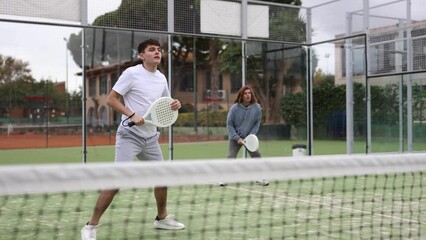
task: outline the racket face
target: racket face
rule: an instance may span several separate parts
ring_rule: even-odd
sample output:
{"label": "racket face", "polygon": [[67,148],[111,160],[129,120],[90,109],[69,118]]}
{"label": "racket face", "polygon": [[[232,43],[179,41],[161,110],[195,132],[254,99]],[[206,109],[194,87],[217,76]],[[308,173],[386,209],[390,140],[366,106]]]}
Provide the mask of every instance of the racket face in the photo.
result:
{"label": "racket face", "polygon": [[251,152],[257,151],[259,148],[259,143],[258,139],[255,135],[251,134],[250,133],[243,141],[243,142],[247,149]]}
{"label": "racket face", "polygon": [[177,119],[178,115],[178,111],[176,111],[172,110],[170,104],[174,101],[172,98],[168,97],[162,97],[157,100],[152,104],[145,117],[144,117],[146,121],[158,127],[167,127],[173,124]]}

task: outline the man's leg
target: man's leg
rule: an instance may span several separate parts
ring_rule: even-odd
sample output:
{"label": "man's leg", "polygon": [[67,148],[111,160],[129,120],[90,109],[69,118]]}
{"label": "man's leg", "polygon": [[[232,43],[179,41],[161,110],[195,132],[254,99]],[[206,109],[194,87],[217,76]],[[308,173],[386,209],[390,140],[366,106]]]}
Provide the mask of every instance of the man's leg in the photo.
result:
{"label": "man's leg", "polygon": [[[142,152],[137,155],[138,160],[157,161],[162,161],[163,157],[161,148],[158,142],[159,136],[158,132],[154,137],[148,138],[144,144],[144,148]],[[168,215],[167,210],[167,187],[154,187],[154,195],[156,200],[157,208],[157,218],[164,219]]]}
{"label": "man's leg", "polygon": [[[112,190],[104,190],[100,192],[99,196],[92,214],[90,221],[82,228],[81,233],[81,240],[91,240],[96,239],[97,231],[99,224],[100,219],[104,213],[111,203],[113,199],[119,190],[117,188]],[[117,130],[116,136],[115,155],[115,162],[128,162],[132,161],[138,152],[140,152],[140,147],[137,142],[141,139],[134,136],[124,129],[120,126]]]}
{"label": "man's leg", "polygon": [[[167,187],[154,187],[154,194],[157,206],[157,216],[154,221],[154,227],[158,229],[179,230],[185,228],[185,225],[179,222],[173,215],[169,215],[167,209]],[[163,159],[161,148],[158,142],[159,134],[158,132],[155,136],[146,139],[143,151],[139,154],[137,156],[139,160],[158,161],[162,161]]]}
{"label": "man's leg", "polygon": [[[228,153],[227,158],[236,158],[240,149],[242,145],[240,145],[235,141],[231,139],[228,142]],[[220,185],[218,186],[227,186],[227,183],[225,182],[220,181],[218,184]]]}
{"label": "man's leg", "polygon": [[[260,151],[258,150],[254,152],[252,152],[248,151],[252,159],[253,158],[260,158],[262,157]],[[257,180],[256,183],[263,186],[268,186],[269,184],[269,182],[268,181],[264,179],[259,179],[261,180]]]}
{"label": "man's leg", "polygon": [[[115,153],[114,160],[116,163],[123,162],[131,162],[134,158],[136,154],[140,151],[139,148],[140,148],[137,144],[138,138],[131,134],[120,126],[117,130],[116,136]],[[94,208],[91,220],[89,221],[89,225],[98,225],[100,219],[103,214],[109,206],[115,196],[119,190],[117,188],[112,190],[104,190],[100,192],[95,208]]]}
{"label": "man's leg", "polygon": [[101,217],[108,207],[112,201],[114,197],[118,191],[118,189],[114,190],[109,190],[101,191],[97,200],[96,205],[93,211],[92,216],[89,222],[85,225],[83,227],[81,230],[81,239],[84,240],[95,240],[96,238],[97,233],[97,229],[99,226],[99,221]]}
{"label": "man's leg", "polygon": [[261,158],[261,154],[259,150],[258,150],[254,152],[247,151],[251,157],[252,158]]}
{"label": "man's leg", "polygon": [[229,140],[229,143],[228,154],[227,158],[236,158],[240,149],[242,145],[239,145],[236,141],[232,140]]}
{"label": "man's leg", "polygon": [[95,208],[94,208],[92,216],[88,224],[91,225],[98,225],[99,221],[103,214],[109,206],[117,192],[118,192],[118,188],[114,190],[105,190],[100,192]]}
{"label": "man's leg", "polygon": [[154,189],[154,195],[156,200],[157,208],[157,214],[158,218],[163,219],[168,215],[167,212],[167,187],[157,187],[155,188]]}
{"label": "man's leg", "polygon": [[158,229],[179,230],[184,229],[185,225],[180,222],[172,215],[168,215],[166,206],[167,204],[167,187],[158,187],[154,188],[154,193],[157,205],[157,216],[155,219],[154,223],[154,227]]}

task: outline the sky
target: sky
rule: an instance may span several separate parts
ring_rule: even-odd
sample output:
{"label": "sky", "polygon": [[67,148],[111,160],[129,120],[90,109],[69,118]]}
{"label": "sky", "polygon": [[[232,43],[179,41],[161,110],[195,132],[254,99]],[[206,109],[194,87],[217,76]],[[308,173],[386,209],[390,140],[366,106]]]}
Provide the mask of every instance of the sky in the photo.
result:
{"label": "sky", "polygon": [[[347,22],[346,17],[347,13],[351,13],[353,22],[352,29],[354,32],[363,30],[363,17],[360,12],[363,8],[363,0],[302,0],[303,6],[312,8],[312,25],[313,31],[312,43],[333,39],[339,34],[345,33],[347,28]],[[369,18],[370,29],[386,26],[391,26],[397,24],[399,19],[406,19],[407,15],[406,10],[406,0],[397,2],[394,0],[370,0],[369,3],[371,19]],[[318,68],[321,68],[325,73],[334,74],[334,46],[330,44],[328,45],[322,45],[314,48],[319,59]],[[411,20],[426,20],[426,0],[411,0]]]}
{"label": "sky", "polygon": [[[73,33],[80,33],[80,28],[61,27],[44,25],[20,24],[0,21],[0,54],[10,56],[28,63],[34,79],[49,79],[53,81],[61,82],[68,79],[67,83],[69,91],[77,90],[81,84],[81,78],[74,74],[82,70],[74,62],[70,53],[66,48],[66,39]],[[314,30],[312,42],[316,42],[333,39],[337,34],[346,33],[346,13],[362,10],[363,6],[363,0],[303,0],[303,7],[312,7],[312,25]],[[396,24],[396,18],[406,18],[405,5],[407,1],[396,2],[392,0],[370,0],[369,4],[372,8],[369,13],[382,18],[374,17],[370,18],[370,24],[371,28]],[[89,0],[88,15],[90,24],[98,16],[118,8],[121,0]],[[334,73],[334,46],[330,44],[316,47],[315,51],[320,59],[318,67],[327,73]],[[412,20],[426,20],[426,0],[412,0]],[[353,30],[362,30],[362,16],[353,15]],[[393,3],[388,6],[374,7],[385,3]],[[66,63],[68,57],[68,66]],[[302,14],[306,11],[302,10]],[[68,76],[66,73],[68,68]]]}
{"label": "sky", "polygon": [[[44,79],[49,79],[55,82],[62,82],[68,80],[67,83],[69,93],[80,88],[82,84],[81,78],[75,74],[81,72],[81,68],[74,63],[70,51],[66,49],[66,41],[72,33],[77,34],[82,30],[79,28],[61,27],[55,26],[27,24],[21,24],[5,22],[0,21],[0,54],[13,57],[28,63],[33,77],[37,80]],[[89,5],[88,22],[92,23],[96,17],[110,11],[116,10],[121,2],[120,0],[88,0],[92,6]],[[62,22],[68,24],[79,24],[74,22]],[[68,69],[68,77],[67,74],[67,67]]]}

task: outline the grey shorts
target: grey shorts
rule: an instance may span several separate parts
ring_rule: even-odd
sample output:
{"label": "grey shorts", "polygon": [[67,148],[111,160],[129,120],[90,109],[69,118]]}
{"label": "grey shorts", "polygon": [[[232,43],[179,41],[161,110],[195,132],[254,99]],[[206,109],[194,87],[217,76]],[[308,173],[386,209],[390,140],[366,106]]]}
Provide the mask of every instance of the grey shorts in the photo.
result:
{"label": "grey shorts", "polygon": [[115,162],[131,162],[136,158],[143,161],[162,161],[163,157],[161,149],[158,141],[160,133],[158,132],[153,136],[149,138],[145,138],[141,137],[134,133],[128,130],[119,127],[116,134],[115,157]]}

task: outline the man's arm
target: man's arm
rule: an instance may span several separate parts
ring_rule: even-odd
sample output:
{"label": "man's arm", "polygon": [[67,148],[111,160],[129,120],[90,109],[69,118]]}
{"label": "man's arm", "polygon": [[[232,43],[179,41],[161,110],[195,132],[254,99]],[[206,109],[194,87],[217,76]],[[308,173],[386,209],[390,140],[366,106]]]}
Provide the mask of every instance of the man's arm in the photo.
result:
{"label": "man's arm", "polygon": [[250,134],[254,134],[256,135],[260,127],[261,122],[262,118],[262,110],[260,106],[255,108],[257,109],[256,119],[252,128],[249,133]]}
{"label": "man's arm", "polygon": [[233,119],[235,114],[234,111],[234,107],[231,107],[228,113],[227,118],[227,127],[229,135],[230,138],[238,142],[239,142],[240,136],[238,135],[233,123]]}
{"label": "man's arm", "polygon": [[[107,99],[107,104],[114,110],[123,114],[127,116],[131,116],[134,112],[133,112],[124,105],[121,99],[121,95],[115,91],[113,90],[112,89]],[[144,123],[144,119],[136,114],[135,114],[131,117],[131,121],[135,123],[136,125],[140,125]]]}

